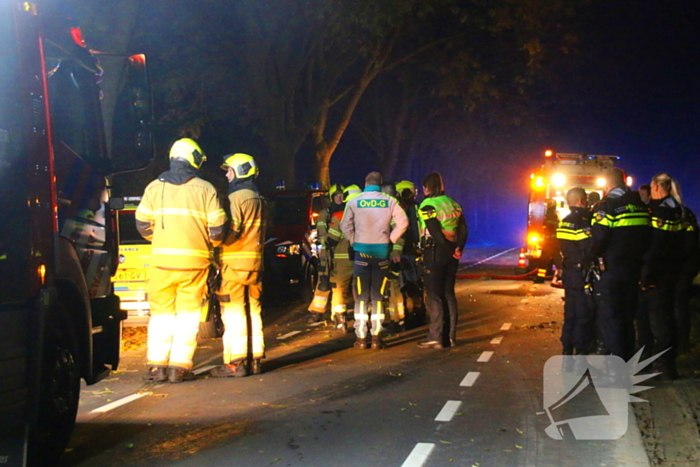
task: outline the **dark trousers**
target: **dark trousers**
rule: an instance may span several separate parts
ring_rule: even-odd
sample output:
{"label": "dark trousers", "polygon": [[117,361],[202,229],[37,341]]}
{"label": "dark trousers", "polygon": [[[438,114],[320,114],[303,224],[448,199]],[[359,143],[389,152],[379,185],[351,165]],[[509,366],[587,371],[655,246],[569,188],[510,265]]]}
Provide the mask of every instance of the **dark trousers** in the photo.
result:
{"label": "dark trousers", "polygon": [[676,335],[679,353],[687,353],[690,349],[690,333],[691,323],[690,318],[689,303],[692,293],[692,283],[694,276],[689,274],[681,274],[676,283],[675,288],[675,296],[674,305],[675,313]]}
{"label": "dark trousers", "polygon": [[458,267],[458,260],[452,257],[425,264],[424,278],[424,286],[426,294],[426,306],[430,320],[428,340],[448,344],[445,340],[444,326],[445,320],[445,308],[447,309],[448,339],[456,340],[456,330],[458,309],[455,288],[456,275]]}
{"label": "dark trousers", "polygon": [[645,359],[651,356],[652,354],[654,344],[649,315],[649,305],[646,293],[640,289],[638,293],[638,300],[635,319],[636,343],[636,350],[644,348],[641,358]]}
{"label": "dark trousers", "polygon": [[650,289],[644,292],[647,301],[648,307],[650,327],[653,338],[653,345],[652,354],[654,355],[670,348],[660,359],[669,362],[674,361],[677,354],[677,350],[676,327],[674,309],[675,278],[665,278],[659,282],[656,287]]}
{"label": "dark trousers", "polygon": [[594,346],[595,342],[595,325],[594,308],[592,302],[592,298],[586,293],[582,287],[570,288],[565,287],[564,320],[562,328],[561,342],[565,352],[576,350],[578,354],[586,354],[595,350]]}
{"label": "dark trousers", "polygon": [[[381,334],[384,317],[384,301],[388,286],[389,259],[362,257],[354,260],[354,281],[353,288],[356,296],[354,313],[356,336],[363,339],[367,336],[367,324],[370,319],[369,311],[371,308],[371,335],[376,336]],[[360,255],[356,253],[356,257]]]}
{"label": "dark trousers", "polygon": [[627,361],[633,355],[635,342],[634,321],[636,310],[638,287],[638,274],[634,271],[608,271],[603,273],[600,280],[594,284],[595,295],[597,304],[597,330],[602,346],[602,353],[616,355]]}

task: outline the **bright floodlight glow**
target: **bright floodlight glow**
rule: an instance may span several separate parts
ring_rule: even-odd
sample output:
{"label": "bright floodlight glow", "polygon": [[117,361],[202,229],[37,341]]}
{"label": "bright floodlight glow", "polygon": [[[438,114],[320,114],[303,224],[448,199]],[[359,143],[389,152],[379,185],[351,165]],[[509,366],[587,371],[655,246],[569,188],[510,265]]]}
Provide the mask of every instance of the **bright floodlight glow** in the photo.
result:
{"label": "bright floodlight glow", "polygon": [[552,182],[553,186],[558,187],[559,187],[563,186],[566,182],[566,178],[563,174],[559,173],[555,173],[552,177]]}
{"label": "bright floodlight glow", "polygon": [[533,234],[529,236],[529,242],[533,244],[535,244],[539,242],[539,236],[535,234]]}
{"label": "bright floodlight glow", "polygon": [[606,181],[605,178],[598,178],[596,181],[596,185],[600,187],[604,187],[606,185]]}
{"label": "bright floodlight glow", "polygon": [[628,186],[632,186],[633,182],[633,177],[629,176],[626,179],[626,185]]}

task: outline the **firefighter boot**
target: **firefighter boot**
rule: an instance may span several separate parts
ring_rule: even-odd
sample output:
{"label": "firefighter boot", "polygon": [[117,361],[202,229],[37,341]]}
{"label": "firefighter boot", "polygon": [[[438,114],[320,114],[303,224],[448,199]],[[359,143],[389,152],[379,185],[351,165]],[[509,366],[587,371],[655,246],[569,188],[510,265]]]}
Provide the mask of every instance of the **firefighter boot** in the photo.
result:
{"label": "firefighter boot", "polygon": [[386,345],[383,340],[381,334],[379,335],[374,335],[372,336],[371,349],[374,350],[380,350],[386,348]]}
{"label": "firefighter boot", "polygon": [[347,322],[346,313],[337,313],[334,315],[335,321],[335,323],[336,331],[342,334],[346,334],[349,330],[347,324]]}
{"label": "firefighter boot", "polygon": [[176,367],[168,367],[168,381],[171,383],[180,383],[184,381],[191,381],[195,378],[191,371]]}
{"label": "firefighter boot", "polygon": [[314,312],[309,312],[309,315],[307,320],[307,324],[312,324],[319,323],[323,321],[324,315],[324,313]]}
{"label": "firefighter boot", "polygon": [[148,381],[157,382],[161,382],[167,380],[167,372],[165,367],[150,367],[146,374],[143,376],[143,380]]}
{"label": "firefighter boot", "polygon": [[358,337],[355,342],[354,344],[354,348],[359,349],[367,349],[368,347],[367,339],[365,338],[360,338]]}
{"label": "firefighter boot", "polygon": [[234,362],[236,363],[224,364],[214,368],[210,372],[211,376],[217,378],[240,377],[245,377],[249,374],[247,366],[244,362]]}
{"label": "firefighter boot", "polygon": [[253,375],[258,375],[262,373],[261,364],[261,360],[259,359],[253,359],[251,363],[251,371]]}

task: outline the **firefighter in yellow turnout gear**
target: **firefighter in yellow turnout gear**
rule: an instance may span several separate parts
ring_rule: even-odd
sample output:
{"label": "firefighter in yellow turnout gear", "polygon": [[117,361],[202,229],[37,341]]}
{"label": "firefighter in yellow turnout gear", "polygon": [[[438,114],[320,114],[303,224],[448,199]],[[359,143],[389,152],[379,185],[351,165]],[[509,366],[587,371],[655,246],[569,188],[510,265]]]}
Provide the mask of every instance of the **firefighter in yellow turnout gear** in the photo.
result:
{"label": "firefighter in yellow turnout gear", "polygon": [[339,332],[347,332],[347,304],[351,292],[353,271],[353,263],[349,256],[349,244],[343,235],[340,227],[346,200],[361,193],[360,188],[355,185],[344,188],[340,185],[333,185],[329,191],[331,202],[329,208],[323,211],[317,225],[319,237],[322,246],[319,271],[319,281],[309,310],[312,314],[310,322],[319,322],[326,310],[329,295],[331,295],[331,319]]}
{"label": "firefighter in yellow turnout gear", "polygon": [[190,376],[202,307],[205,301],[207,276],[211,260],[211,249],[222,241],[226,219],[225,214],[218,200],[215,188],[208,182],[198,177],[198,170],[206,157],[196,142],[190,139],[181,139],[174,143],[170,151],[170,169],[148,185],[135,214],[137,229],[144,238],[152,242],[152,251],[147,290],[151,311],[148,333],[147,355],[149,370],[144,379],[155,381],[168,379],[175,384]]}
{"label": "firefighter in yellow turnout gear", "polygon": [[213,369],[210,374],[215,377],[244,377],[251,373],[258,375],[261,371],[260,361],[264,356],[265,350],[261,310],[263,255],[265,228],[265,201],[258,191],[254,181],[259,172],[253,156],[239,153],[226,156],[222,165],[229,183],[229,195],[231,220],[230,227],[221,249],[222,283],[218,294],[225,330],[223,337],[223,365]]}

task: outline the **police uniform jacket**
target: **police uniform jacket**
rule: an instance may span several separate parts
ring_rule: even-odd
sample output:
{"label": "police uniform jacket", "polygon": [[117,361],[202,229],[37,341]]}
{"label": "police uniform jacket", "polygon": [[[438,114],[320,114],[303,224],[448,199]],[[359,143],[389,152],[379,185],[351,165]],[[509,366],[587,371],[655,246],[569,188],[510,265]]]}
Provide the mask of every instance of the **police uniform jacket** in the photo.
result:
{"label": "police uniform jacket", "polygon": [[661,281],[675,277],[680,273],[683,257],[684,234],[682,230],[682,208],[671,195],[659,200],[651,200],[650,204],[651,220],[651,240],[649,248],[644,257],[644,265],[642,271],[641,282],[642,286],[658,285]]}
{"label": "police uniform jacket", "polygon": [[265,200],[252,185],[251,187],[238,189],[229,194],[231,216],[230,229],[221,247],[221,261],[233,270],[254,272],[263,270],[263,252],[265,240]]}
{"label": "police uniform jacket", "polygon": [[638,193],[625,186],[613,188],[600,203],[592,221],[591,231],[593,239],[593,252],[594,256],[603,258],[605,268],[608,273],[619,272],[625,274],[637,274],[641,267],[644,255],[649,245],[650,235],[650,218],[648,208],[641,200]]}
{"label": "police uniform jacket", "polygon": [[208,182],[194,175],[191,169],[180,170],[176,168],[163,174],[147,186],[135,214],[137,229],[144,238],[152,242],[151,266],[167,269],[204,269],[210,266],[211,248],[219,244],[223,238],[226,215],[218,200],[216,189]]}
{"label": "police uniform jacket", "polygon": [[684,206],[684,213],[682,225],[683,239],[683,251],[681,271],[681,275],[695,277],[700,269],[700,231],[697,219],[695,215],[691,210]]}
{"label": "police uniform jacket", "polygon": [[583,272],[589,265],[592,260],[591,252],[593,241],[591,234],[591,213],[587,208],[579,207],[572,207],[570,213],[559,224],[556,234],[563,259],[563,281],[565,288],[582,288],[584,284]]}
{"label": "police uniform jacket", "polygon": [[424,199],[419,208],[419,227],[421,234],[421,241],[426,247],[433,248],[433,255],[424,255],[424,262],[428,262],[452,257],[456,248],[463,249],[468,237],[468,230],[461,206],[453,199],[443,194]]}

